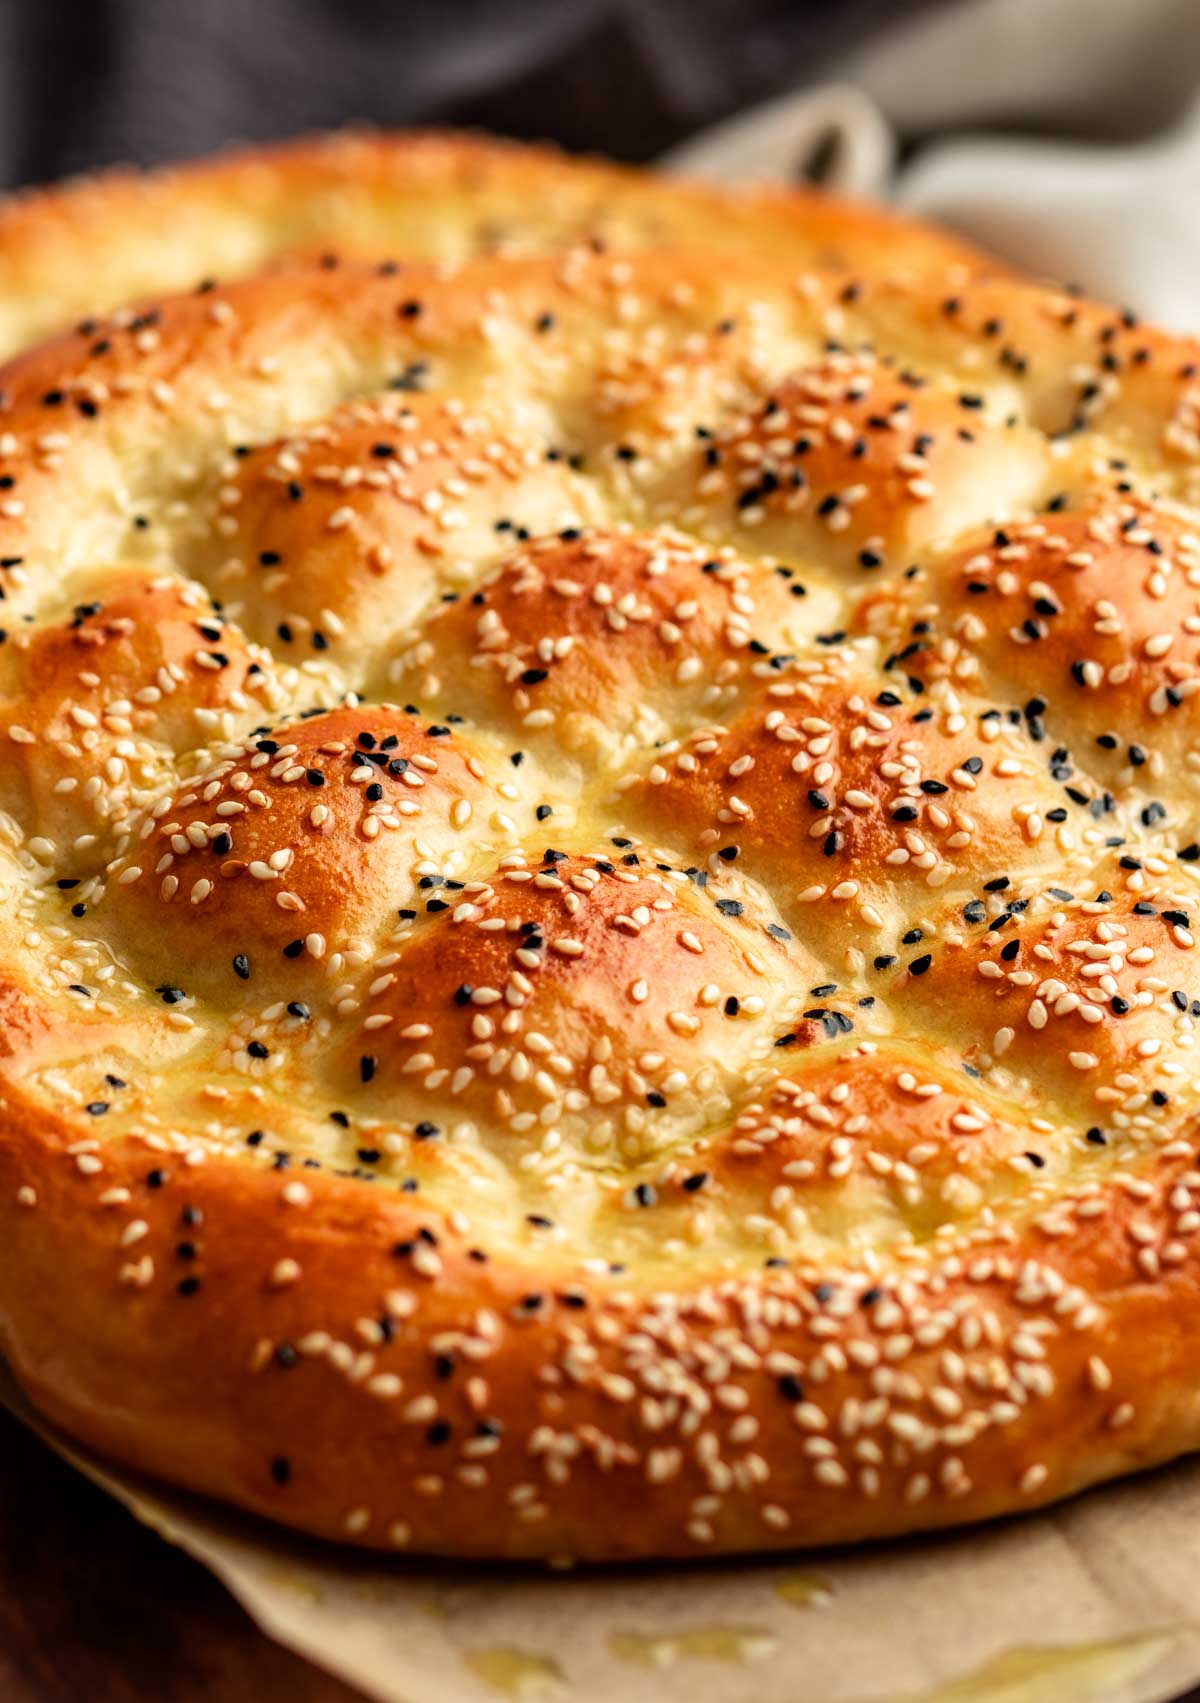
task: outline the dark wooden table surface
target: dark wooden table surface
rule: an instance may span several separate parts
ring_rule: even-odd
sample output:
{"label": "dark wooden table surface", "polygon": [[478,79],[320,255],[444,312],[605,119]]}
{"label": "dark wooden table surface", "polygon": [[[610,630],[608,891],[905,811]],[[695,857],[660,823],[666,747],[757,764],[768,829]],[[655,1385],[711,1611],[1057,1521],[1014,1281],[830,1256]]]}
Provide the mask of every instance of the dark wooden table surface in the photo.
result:
{"label": "dark wooden table surface", "polygon": [[[0,1700],[4,1703],[364,1703],[360,1694],[264,1637],[210,1573],[137,1522],[127,1511],[56,1456],[0,1407]],[[1200,1703],[1200,1687],[1177,1702]]]}
{"label": "dark wooden table surface", "polygon": [[0,1408],[0,1698],[5,1703],[363,1703],[359,1694],[264,1637],[218,1582],[206,1570],[144,1528],[119,1505],[59,1459],[5,1411]]}

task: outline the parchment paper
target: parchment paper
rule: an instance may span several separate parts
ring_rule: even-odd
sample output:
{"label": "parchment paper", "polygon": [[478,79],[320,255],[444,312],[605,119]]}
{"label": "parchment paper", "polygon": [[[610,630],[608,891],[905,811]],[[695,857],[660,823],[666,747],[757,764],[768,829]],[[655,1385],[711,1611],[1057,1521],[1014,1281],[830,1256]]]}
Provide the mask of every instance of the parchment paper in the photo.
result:
{"label": "parchment paper", "polygon": [[265,1632],[384,1703],[667,1703],[685,1690],[691,1703],[1161,1703],[1200,1675],[1200,1463],[1193,1461],[1091,1494],[1055,1511],[940,1538],[767,1562],[557,1573],[374,1558],[304,1540],[106,1465],[63,1439],[35,1414],[0,1364],[0,1399],[54,1448],[151,1527],[214,1571]]}

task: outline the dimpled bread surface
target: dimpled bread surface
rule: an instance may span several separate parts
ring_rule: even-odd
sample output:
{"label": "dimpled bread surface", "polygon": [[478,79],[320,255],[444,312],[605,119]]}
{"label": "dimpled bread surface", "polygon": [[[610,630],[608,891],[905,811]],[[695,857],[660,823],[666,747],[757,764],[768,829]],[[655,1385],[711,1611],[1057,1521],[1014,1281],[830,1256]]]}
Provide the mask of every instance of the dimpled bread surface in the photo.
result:
{"label": "dimpled bread surface", "polygon": [[1200,381],[1197,351],[1113,311],[1025,281],[920,272],[927,234],[844,273],[824,272],[788,249],[484,255],[414,265],[327,254],[86,322],[0,373],[0,1344],[45,1414],[108,1456],[315,1534],[382,1548],[504,1558],[690,1557],[877,1537],[1027,1509],[1200,1443],[1197,860],[1200,856]]}

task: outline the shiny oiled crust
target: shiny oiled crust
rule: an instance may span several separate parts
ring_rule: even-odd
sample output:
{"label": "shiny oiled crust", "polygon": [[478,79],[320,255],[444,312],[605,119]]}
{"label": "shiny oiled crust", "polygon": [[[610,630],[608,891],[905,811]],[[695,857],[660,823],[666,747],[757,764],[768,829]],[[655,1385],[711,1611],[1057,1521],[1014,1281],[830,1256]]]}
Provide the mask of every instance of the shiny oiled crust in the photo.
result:
{"label": "shiny oiled crust", "polygon": [[1105,309],[1019,282],[897,283],[883,266],[836,278],[765,257],[578,251],[419,268],[318,262],[119,314],[21,357],[1,375],[1,981],[0,1346],[43,1411],[110,1456],[320,1535],[421,1551],[508,1557],[693,1556],[880,1536],[1029,1508],[1200,1442],[1196,1084],[1200,570],[1200,352]]}
{"label": "shiny oiled crust", "polygon": [[719,189],[594,160],[570,159],[549,146],[531,147],[463,133],[347,131],[283,144],[231,151],[214,159],[151,171],[119,170],[11,198],[0,205],[0,355],[7,355],[93,311],[110,310],[140,296],[188,288],[206,274],[241,277],[274,262],[334,252],[405,259],[462,259],[473,253],[527,253],[587,240],[626,250],[684,243],[718,254],[756,252],[823,266],[899,265],[926,268],[979,263],[978,252],[951,236],[874,207],[833,199],[816,190]]}

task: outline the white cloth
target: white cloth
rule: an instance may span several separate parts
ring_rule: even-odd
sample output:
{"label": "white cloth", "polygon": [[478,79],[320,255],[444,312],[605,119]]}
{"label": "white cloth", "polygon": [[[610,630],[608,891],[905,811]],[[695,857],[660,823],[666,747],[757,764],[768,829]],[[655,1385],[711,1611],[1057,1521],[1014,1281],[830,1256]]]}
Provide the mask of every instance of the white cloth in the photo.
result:
{"label": "white cloth", "polygon": [[[835,84],[799,91],[704,133],[669,155],[666,165],[717,178],[790,180],[820,141],[831,166],[826,182],[848,191],[885,196],[918,213],[946,223],[998,255],[1036,273],[1076,283],[1179,331],[1200,331],[1200,0],[963,0],[928,13],[837,63]],[[897,173],[896,139],[925,136],[939,135]],[[1096,141],[1048,139],[1046,130],[1095,136]]]}

